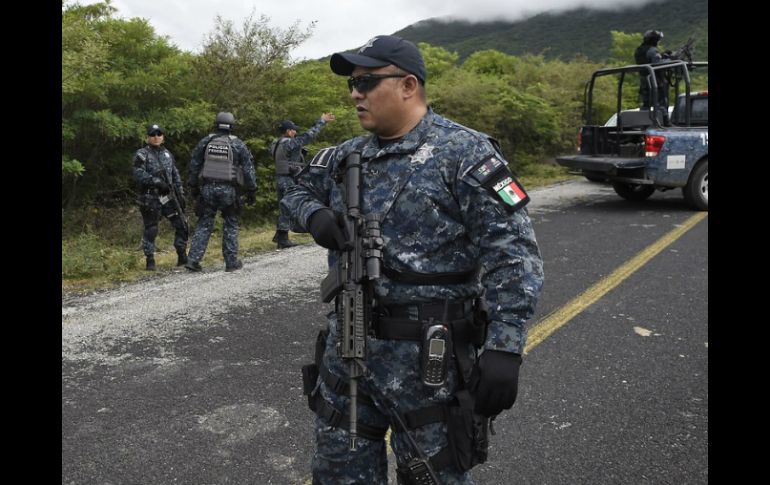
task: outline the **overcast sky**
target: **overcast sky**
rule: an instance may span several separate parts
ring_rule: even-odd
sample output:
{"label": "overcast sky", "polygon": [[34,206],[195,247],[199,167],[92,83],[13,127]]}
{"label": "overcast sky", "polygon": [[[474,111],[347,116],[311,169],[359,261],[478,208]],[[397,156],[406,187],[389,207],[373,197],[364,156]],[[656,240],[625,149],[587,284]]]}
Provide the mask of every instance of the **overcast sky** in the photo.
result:
{"label": "overcast sky", "polygon": [[[166,36],[181,49],[199,53],[205,36],[213,31],[215,15],[220,15],[223,19],[230,20],[239,28],[243,20],[253,12],[255,21],[263,14],[270,18],[270,26],[286,29],[298,21],[302,29],[316,21],[311,37],[291,54],[295,60],[318,58],[363,45],[370,38],[379,34],[390,34],[418,21],[436,17],[450,16],[470,20],[515,20],[549,10],[560,10],[589,5],[594,8],[611,9],[646,3],[654,0],[507,0],[269,0],[113,0],[112,5],[117,8],[116,17],[125,18],[141,17],[148,20],[158,34]],[[77,0],[81,4],[95,4],[97,0]]]}

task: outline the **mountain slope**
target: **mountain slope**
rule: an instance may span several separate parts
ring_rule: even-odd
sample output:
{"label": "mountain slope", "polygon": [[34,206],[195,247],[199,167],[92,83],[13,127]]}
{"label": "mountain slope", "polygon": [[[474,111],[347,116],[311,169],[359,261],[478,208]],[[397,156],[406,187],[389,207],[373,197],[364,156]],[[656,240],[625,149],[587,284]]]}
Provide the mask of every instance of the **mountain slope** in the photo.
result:
{"label": "mountain slope", "polygon": [[611,46],[611,29],[628,33],[640,33],[650,29],[662,30],[665,35],[663,45],[670,50],[684,43],[689,36],[696,36],[695,49],[697,60],[708,60],[708,0],[668,0],[661,3],[653,3],[617,11],[606,11],[581,8],[555,13],[542,13],[529,18],[513,22],[496,22],[474,23],[459,21],[448,22],[431,18],[409,26],[393,34],[416,42],[424,42],[458,52],[462,60],[477,50],[493,49],[512,55],[520,55],[524,53],[544,54],[546,58],[572,59],[575,55],[583,55],[594,61],[602,61],[608,57]]}

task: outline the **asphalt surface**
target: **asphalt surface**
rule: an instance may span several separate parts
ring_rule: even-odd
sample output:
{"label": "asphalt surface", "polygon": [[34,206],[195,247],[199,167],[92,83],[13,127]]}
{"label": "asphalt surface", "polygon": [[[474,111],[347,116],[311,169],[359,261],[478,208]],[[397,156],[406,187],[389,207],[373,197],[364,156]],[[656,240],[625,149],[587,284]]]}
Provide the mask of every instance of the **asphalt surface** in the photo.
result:
{"label": "asphalt surface", "polygon": [[[320,302],[318,285],[325,274],[325,250],[312,244],[247,258],[244,270],[229,274],[220,269],[197,273],[179,272],[94,295],[64,299],[62,307],[62,484],[308,484],[313,447],[313,416],[301,391],[300,366],[310,361],[314,340],[329,308]],[[704,219],[604,296],[527,353],[522,367],[518,403],[497,419],[488,462],[473,469],[477,484],[708,484],[708,218]],[[619,199],[608,185],[577,181],[531,192],[530,213],[545,262],[546,281],[531,327],[695,214],[684,204],[679,191],[656,193],[642,204]]]}

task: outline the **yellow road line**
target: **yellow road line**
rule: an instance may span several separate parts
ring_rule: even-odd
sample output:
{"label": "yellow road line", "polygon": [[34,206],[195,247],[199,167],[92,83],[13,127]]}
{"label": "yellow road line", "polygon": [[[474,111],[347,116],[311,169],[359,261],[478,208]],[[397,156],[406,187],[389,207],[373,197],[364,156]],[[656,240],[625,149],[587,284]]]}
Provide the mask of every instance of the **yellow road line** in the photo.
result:
{"label": "yellow road line", "polygon": [[566,304],[545,317],[529,331],[526,345],[524,350],[525,354],[536,346],[569,321],[618,285],[660,252],[679,238],[707,216],[708,212],[699,212],[649,246],[610,274],[596,283],[587,290],[574,298]]}

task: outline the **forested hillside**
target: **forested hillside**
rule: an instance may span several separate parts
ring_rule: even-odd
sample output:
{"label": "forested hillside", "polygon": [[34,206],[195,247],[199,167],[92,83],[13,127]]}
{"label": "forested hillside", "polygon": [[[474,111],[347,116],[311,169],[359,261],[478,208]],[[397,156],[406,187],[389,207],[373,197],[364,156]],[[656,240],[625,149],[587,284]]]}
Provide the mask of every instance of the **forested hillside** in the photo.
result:
{"label": "forested hillside", "polygon": [[634,32],[643,32],[650,29],[662,30],[665,35],[663,45],[668,49],[674,49],[686,41],[690,35],[696,38],[696,60],[708,60],[708,0],[666,0],[659,3],[653,3],[617,11],[594,10],[582,8],[556,13],[542,13],[517,22],[490,22],[486,23],[450,22],[432,19],[414,24],[394,33],[415,42],[424,42],[459,53],[461,60],[478,50],[493,49],[511,55],[542,54],[548,59],[559,58],[569,60],[580,54],[596,62],[603,62],[609,57],[612,44],[611,31]]}
{"label": "forested hillside", "polygon": [[[137,195],[132,172],[132,154],[145,144],[145,126],[157,122],[167,130],[166,143],[184,177],[193,147],[212,127],[214,116],[218,111],[231,111],[237,119],[236,134],[246,142],[256,159],[259,190],[253,216],[270,221],[276,211],[273,163],[266,148],[277,135],[279,120],[291,117],[304,131],[325,111],[333,111],[337,117],[308,148],[313,152],[362,133],[344,80],[330,71],[327,59],[292,63],[290,53],[313,33],[296,27],[285,30],[273,27],[267,17],[244,19],[240,28],[217,17],[200,54],[181,51],[153,29],[145,18],[120,18],[109,2],[85,6],[62,4],[62,208],[132,204]],[[427,94],[430,105],[441,114],[498,138],[515,171],[526,175],[543,161],[574,148],[576,129],[581,123],[583,84],[598,67],[626,64],[648,25],[667,30],[667,23],[619,23],[620,14],[589,14],[582,10],[586,21],[566,21],[566,17],[541,15],[526,22],[529,30],[535,21],[549,21],[563,32],[561,36],[552,34],[553,45],[548,44],[547,28],[530,42],[542,42],[544,56],[527,52],[515,54],[497,43],[495,49],[476,42],[468,30],[454,33],[463,45],[474,44],[474,51],[463,55],[434,35],[427,43],[416,37],[428,70]],[[569,39],[583,38],[605,39],[607,54],[602,62],[572,55],[553,56]],[[608,116],[612,109],[609,97],[596,102],[598,117]],[[691,11],[708,4],[703,0],[692,0]],[[669,0],[666,8],[680,7],[684,0]],[[636,103],[634,91],[628,90],[629,103]],[[691,17],[691,26],[707,19]]]}

